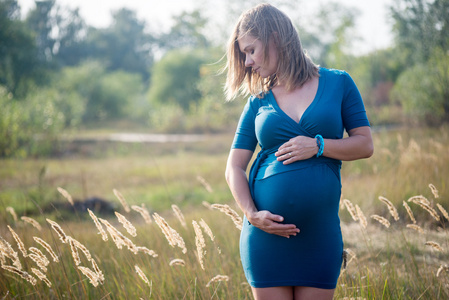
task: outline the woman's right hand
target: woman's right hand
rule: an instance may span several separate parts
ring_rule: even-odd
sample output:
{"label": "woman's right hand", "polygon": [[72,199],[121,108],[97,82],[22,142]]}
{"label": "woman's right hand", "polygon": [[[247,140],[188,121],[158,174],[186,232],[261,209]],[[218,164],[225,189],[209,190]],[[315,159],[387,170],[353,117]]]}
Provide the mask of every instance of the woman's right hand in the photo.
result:
{"label": "woman's right hand", "polygon": [[282,216],[274,214],[266,210],[261,210],[263,211],[258,211],[254,212],[247,216],[249,222],[254,226],[270,234],[274,234],[288,238],[291,236],[297,236],[295,235],[301,231],[293,224],[284,224],[280,223],[285,219]]}

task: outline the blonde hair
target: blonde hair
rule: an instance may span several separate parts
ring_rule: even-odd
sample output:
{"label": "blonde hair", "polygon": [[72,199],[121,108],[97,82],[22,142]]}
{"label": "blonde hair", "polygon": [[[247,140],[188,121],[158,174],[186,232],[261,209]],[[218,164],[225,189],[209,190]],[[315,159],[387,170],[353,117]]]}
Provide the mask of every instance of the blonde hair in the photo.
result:
{"label": "blonde hair", "polygon": [[[299,36],[289,17],[278,9],[269,4],[259,4],[241,15],[230,37],[227,49],[227,77],[225,87],[226,98],[228,101],[233,99],[240,94],[245,95],[249,94],[254,95],[258,95],[266,92],[276,85],[277,81],[281,81],[289,91],[301,86],[314,77],[319,76],[318,67],[304,51],[301,44]],[[264,60],[268,62],[268,45],[270,38],[274,38],[275,44],[278,54],[278,64],[276,73],[266,78],[262,78],[258,73],[252,72],[251,67],[245,67],[245,54],[240,51],[238,43],[238,38],[245,35],[251,35],[262,42],[264,55]]]}

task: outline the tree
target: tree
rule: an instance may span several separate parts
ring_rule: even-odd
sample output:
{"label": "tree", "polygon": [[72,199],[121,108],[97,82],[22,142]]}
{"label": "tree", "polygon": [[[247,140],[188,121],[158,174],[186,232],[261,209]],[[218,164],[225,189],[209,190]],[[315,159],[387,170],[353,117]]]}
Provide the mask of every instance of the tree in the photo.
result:
{"label": "tree", "polygon": [[38,57],[40,61],[46,62],[50,62],[53,57],[53,48],[55,44],[55,40],[51,33],[54,26],[53,17],[52,19],[51,12],[54,8],[55,0],[51,0],[49,1],[35,1],[36,6],[34,10],[31,10],[27,16],[26,21],[28,28],[32,30],[35,36],[35,39],[38,51]]}
{"label": "tree", "polygon": [[72,9],[57,7],[57,11],[55,15],[55,22],[58,34],[57,34],[54,47],[54,56],[60,66],[73,66],[79,63],[87,57],[85,38],[87,31],[87,27],[84,21],[79,14],[79,8]]}
{"label": "tree", "polygon": [[65,101],[60,103],[59,107],[66,119],[66,125],[78,125],[81,121],[86,122],[95,122],[120,118],[125,117],[128,112],[128,108],[142,91],[142,80],[138,74],[127,73],[123,71],[107,72],[103,66],[99,63],[94,61],[87,61],[80,65],[73,67],[67,67],[62,70],[54,84],[61,94],[66,95]]}
{"label": "tree", "polygon": [[202,16],[200,11],[198,9],[191,12],[182,12],[178,15],[173,17],[174,22],[175,22],[168,33],[161,36],[158,41],[160,48],[167,51],[172,49],[188,47],[195,48],[205,48],[209,46],[208,40],[202,32],[207,24],[208,20]]}
{"label": "tree", "polygon": [[407,60],[412,64],[417,63],[421,63],[427,61],[432,53],[434,48],[438,47],[444,49],[448,49],[449,45],[449,0],[397,0],[394,5],[390,8],[394,22],[394,29],[397,44],[407,56]]}
{"label": "tree", "polygon": [[393,97],[400,101],[408,114],[417,120],[424,121],[428,124],[433,125],[437,125],[449,121],[449,53],[443,49],[435,48],[427,62],[418,64],[403,72],[398,79],[393,91]]}
{"label": "tree", "polygon": [[159,61],[155,65],[153,69],[153,73],[149,91],[149,96],[150,102],[157,105],[166,104],[175,104],[180,106],[184,111],[188,111],[192,105],[198,102],[201,96],[197,86],[198,81],[200,77],[200,66],[205,63],[204,52],[196,49],[192,50],[186,49],[177,49],[169,52]]}
{"label": "tree", "polygon": [[146,81],[149,77],[149,70],[153,63],[153,48],[156,40],[149,34],[145,32],[146,25],[144,21],[139,21],[134,11],[124,8],[117,11],[113,14],[113,22],[111,26],[105,29],[89,28],[86,39],[86,47],[88,50],[88,56],[93,59],[101,61],[106,65],[108,70],[112,71],[121,70],[128,72],[141,74],[142,78]]}
{"label": "tree", "polygon": [[7,91],[13,95],[21,97],[25,95],[28,87],[31,81],[39,80],[41,77],[41,65],[37,59],[37,49],[35,45],[33,37],[31,33],[20,20],[20,11],[16,0],[0,0],[0,84],[6,87]]}
{"label": "tree", "polygon": [[[315,15],[310,18],[299,18],[304,21],[300,24],[296,24],[299,29],[300,36],[303,46],[311,56],[315,62],[325,67],[340,68],[348,69],[348,64],[352,61],[349,51],[351,44],[356,37],[354,30],[355,20],[357,11],[349,7],[332,2],[321,6]],[[313,20],[314,27],[309,26],[311,20]]]}

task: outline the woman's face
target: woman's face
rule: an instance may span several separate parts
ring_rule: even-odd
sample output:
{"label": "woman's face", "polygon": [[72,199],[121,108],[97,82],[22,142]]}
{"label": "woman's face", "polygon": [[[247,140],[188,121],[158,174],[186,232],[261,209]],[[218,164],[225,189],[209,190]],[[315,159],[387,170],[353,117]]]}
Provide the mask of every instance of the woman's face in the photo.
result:
{"label": "woman's face", "polygon": [[262,42],[258,39],[253,36],[247,34],[238,38],[238,42],[240,51],[246,55],[245,62],[245,67],[251,67],[253,72],[257,72],[262,78],[266,78],[272,75],[276,72],[277,68],[277,52],[276,48],[274,44],[273,38],[270,38],[268,45],[268,60],[264,62],[264,54]]}

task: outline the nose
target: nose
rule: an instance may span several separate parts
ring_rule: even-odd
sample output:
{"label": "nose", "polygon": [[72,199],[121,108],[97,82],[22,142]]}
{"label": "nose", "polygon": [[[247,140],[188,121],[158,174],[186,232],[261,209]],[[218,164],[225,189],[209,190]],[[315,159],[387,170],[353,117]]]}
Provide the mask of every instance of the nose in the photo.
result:
{"label": "nose", "polygon": [[250,67],[252,66],[254,62],[250,55],[247,54],[245,57],[245,67]]}

